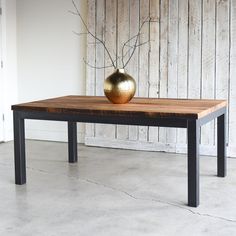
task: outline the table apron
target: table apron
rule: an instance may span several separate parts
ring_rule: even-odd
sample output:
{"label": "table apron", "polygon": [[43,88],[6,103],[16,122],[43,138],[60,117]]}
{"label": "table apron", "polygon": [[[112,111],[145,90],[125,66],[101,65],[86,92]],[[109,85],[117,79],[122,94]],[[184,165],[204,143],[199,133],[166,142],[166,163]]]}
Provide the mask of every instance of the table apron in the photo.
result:
{"label": "table apron", "polygon": [[[45,120],[74,122],[91,123],[111,124],[126,125],[150,126],[163,127],[187,128],[187,124],[189,120],[194,120],[189,118],[167,117],[161,117],[153,118],[155,117],[146,118],[148,117],[130,116],[101,115],[83,114],[73,114],[57,113],[53,113],[37,111],[21,111],[15,110],[14,113],[17,113],[18,117],[22,119],[28,119]],[[224,107],[203,117],[204,118],[197,119],[199,126],[201,126],[222,115],[226,113],[226,108]]]}
{"label": "table apron", "polygon": [[201,126],[211,121],[220,116],[224,114],[226,115],[226,107],[224,107],[214,112],[210,113],[202,118],[198,119],[199,125]]}
{"label": "table apron", "polygon": [[14,113],[18,113],[17,114],[20,119],[28,119],[45,120],[60,121],[64,121],[88,123],[114,124],[123,125],[131,125],[146,126],[169,127],[183,128],[187,128],[187,119],[179,118],[165,118],[167,117],[159,118],[141,118],[137,116],[113,116],[105,115],[101,116],[99,115],[77,114],[69,114],[55,113],[41,112],[16,111],[15,109]]}

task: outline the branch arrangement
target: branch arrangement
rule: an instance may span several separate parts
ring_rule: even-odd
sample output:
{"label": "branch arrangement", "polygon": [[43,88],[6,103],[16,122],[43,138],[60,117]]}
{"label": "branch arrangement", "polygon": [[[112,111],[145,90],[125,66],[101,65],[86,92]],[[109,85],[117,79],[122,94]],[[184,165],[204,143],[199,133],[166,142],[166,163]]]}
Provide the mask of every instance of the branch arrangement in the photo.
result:
{"label": "branch arrangement", "polygon": [[[79,32],[73,32],[77,35],[80,36],[85,35],[89,35],[95,39],[95,44],[97,43],[101,43],[104,48],[105,52],[107,55],[111,63],[110,65],[106,65],[102,67],[97,67],[99,66],[92,65],[84,59],[85,64],[86,64],[91,67],[97,69],[101,69],[113,67],[115,69],[117,68],[117,64],[120,59],[122,63],[122,68],[125,69],[133,56],[137,48],[143,45],[150,43],[150,40],[147,41],[142,43],[139,43],[142,29],[146,23],[154,22],[158,22],[150,19],[152,17],[148,17],[141,23],[139,28],[137,34],[130,38],[126,41],[123,44],[121,52],[121,56],[116,55],[116,59],[113,59],[106,45],[105,41],[96,36],[95,34],[91,32],[82,16],[79,11],[77,6],[74,0],[72,0],[72,1],[75,11],[69,11],[70,13],[79,17],[85,29],[85,32],[77,33]],[[129,55],[128,59],[125,62],[125,58]]]}

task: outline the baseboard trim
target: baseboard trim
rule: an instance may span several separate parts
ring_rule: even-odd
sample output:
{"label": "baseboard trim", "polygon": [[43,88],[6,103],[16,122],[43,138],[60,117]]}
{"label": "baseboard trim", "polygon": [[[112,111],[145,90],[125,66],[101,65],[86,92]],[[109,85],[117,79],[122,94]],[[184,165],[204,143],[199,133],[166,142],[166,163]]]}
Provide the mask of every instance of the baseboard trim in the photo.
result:
{"label": "baseboard trim", "polygon": [[[124,140],[116,140],[118,139],[111,140],[103,138],[93,137],[85,137],[85,145],[90,146],[106,147],[111,148],[129,149],[131,150],[152,151],[168,152],[173,153],[181,153],[186,154],[187,152],[187,145],[183,143],[184,144],[178,143],[179,144],[173,143],[160,143],[136,141]],[[217,149],[215,145],[214,146],[206,145],[200,145],[200,154],[202,155],[215,156],[217,151]],[[230,157],[236,157],[236,147],[227,147],[227,155]]]}
{"label": "baseboard trim", "polygon": [[[79,130],[77,134],[78,139],[78,143],[83,143],[88,146],[105,147],[111,148],[128,149],[132,150],[151,151],[155,151],[175,153],[180,153],[187,154],[187,145],[183,143],[163,143],[145,142],[134,140],[135,141],[127,140],[122,140],[114,139],[112,140],[104,138],[94,137],[85,137],[84,132],[79,132]],[[37,140],[52,141],[63,142],[67,142],[67,132],[63,131],[51,131],[45,130],[27,129],[26,136],[27,139]],[[200,155],[206,155],[215,156],[217,150],[216,146],[208,145],[200,145]],[[227,146],[227,156],[232,157],[236,157],[236,146]],[[12,132],[9,131],[9,136],[12,136]],[[6,140],[9,141],[10,139]]]}
{"label": "baseboard trim", "polygon": [[[67,132],[63,131],[53,131],[41,130],[31,129],[27,129],[26,134],[26,139],[38,140],[51,141],[62,142],[66,142],[68,141],[67,136]],[[79,132],[78,130],[77,135],[78,144],[79,143],[83,143],[85,142],[84,137],[84,132]]]}

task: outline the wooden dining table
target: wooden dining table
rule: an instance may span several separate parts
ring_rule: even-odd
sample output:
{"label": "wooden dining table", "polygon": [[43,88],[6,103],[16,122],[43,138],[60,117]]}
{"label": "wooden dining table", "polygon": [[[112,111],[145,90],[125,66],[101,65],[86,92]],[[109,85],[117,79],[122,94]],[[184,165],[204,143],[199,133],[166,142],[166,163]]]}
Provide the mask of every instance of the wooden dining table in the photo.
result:
{"label": "wooden dining table", "polygon": [[[24,124],[26,119],[66,121],[68,124],[68,150],[69,162],[73,163],[77,162],[77,122],[112,124],[132,125],[145,126],[168,127],[187,128],[187,145],[188,177],[188,205],[194,207],[199,206],[199,155],[200,127],[205,124],[217,118],[217,177],[226,177],[226,141],[225,141],[227,101],[223,100],[188,99],[144,98],[133,98],[128,104],[112,104],[105,97],[99,96],[75,96],[71,95],[69,96],[60,97],[14,105],[12,107],[14,119],[14,149],[15,171],[15,183],[21,185],[26,183],[26,168],[25,145],[25,128]],[[169,167],[167,162],[166,168]]]}

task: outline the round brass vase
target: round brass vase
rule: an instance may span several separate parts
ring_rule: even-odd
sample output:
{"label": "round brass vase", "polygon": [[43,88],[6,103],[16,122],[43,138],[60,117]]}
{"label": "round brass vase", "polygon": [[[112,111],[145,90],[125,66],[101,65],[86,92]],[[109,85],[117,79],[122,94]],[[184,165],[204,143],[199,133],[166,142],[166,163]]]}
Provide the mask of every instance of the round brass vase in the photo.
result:
{"label": "round brass vase", "polygon": [[129,102],[133,97],[135,93],[136,89],[136,85],[135,81],[129,74],[125,73],[124,69],[116,69],[113,74],[112,74],[108,77],[106,79],[104,83],[104,92],[106,96],[112,103],[119,104],[124,104]]}

